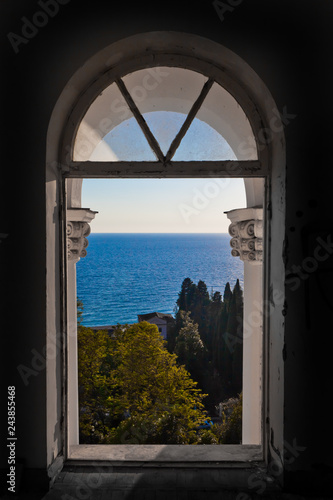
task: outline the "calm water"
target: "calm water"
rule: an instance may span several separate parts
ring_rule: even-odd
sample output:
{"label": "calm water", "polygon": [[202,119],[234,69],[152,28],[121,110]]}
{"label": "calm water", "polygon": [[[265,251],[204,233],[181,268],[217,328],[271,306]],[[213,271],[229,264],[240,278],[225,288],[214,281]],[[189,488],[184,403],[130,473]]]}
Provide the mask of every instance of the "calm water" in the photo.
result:
{"label": "calm water", "polygon": [[196,283],[202,279],[210,290],[223,292],[226,282],[229,281],[232,289],[238,277],[243,288],[243,263],[237,258],[231,257],[230,236],[226,234],[92,234],[88,237],[89,243],[87,258],[80,259],[77,265],[77,297],[84,302],[83,325],[90,326],[137,322],[137,315],[156,311],[166,313],[173,313],[183,279],[189,277]]}

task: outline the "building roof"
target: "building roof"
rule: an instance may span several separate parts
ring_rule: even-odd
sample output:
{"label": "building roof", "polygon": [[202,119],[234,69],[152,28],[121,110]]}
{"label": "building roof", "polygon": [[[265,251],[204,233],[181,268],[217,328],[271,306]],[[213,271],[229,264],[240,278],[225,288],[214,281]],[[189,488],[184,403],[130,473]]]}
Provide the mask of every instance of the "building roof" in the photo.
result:
{"label": "building roof", "polygon": [[138,318],[139,322],[144,321],[148,321],[151,319],[156,317],[160,319],[164,319],[168,322],[170,322],[174,321],[174,319],[172,315],[167,313],[153,312],[151,313],[150,313],[138,315]]}

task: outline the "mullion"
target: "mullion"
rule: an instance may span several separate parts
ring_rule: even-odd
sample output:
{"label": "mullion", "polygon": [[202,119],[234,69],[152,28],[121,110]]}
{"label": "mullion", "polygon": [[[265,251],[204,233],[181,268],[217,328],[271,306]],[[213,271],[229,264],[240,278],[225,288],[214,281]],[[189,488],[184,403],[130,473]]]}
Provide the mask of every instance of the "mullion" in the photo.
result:
{"label": "mullion", "polygon": [[209,91],[214,83],[214,79],[210,78],[205,82],[200,94],[197,99],[192,106],[181,128],[176,136],[172,142],[168,151],[165,158],[165,162],[169,162],[174,155],[188,129],[200,108]]}
{"label": "mullion", "polygon": [[262,166],[258,160],[225,160],[221,161],[178,161],[166,163],[162,162],[136,161],[127,161],[105,162],[92,161],[78,162],[73,161],[69,165],[63,166],[63,176],[70,178],[105,178],[110,177],[127,178],[134,177],[166,178],[215,177],[228,177],[232,178],[243,177],[258,177],[267,175],[267,168]]}
{"label": "mullion", "polygon": [[150,130],[144,118],[137,107],[126,87],[124,83],[121,79],[117,79],[116,83],[125,100],[133,114],[146,138],[150,146],[153,150],[157,157],[159,161],[164,162],[165,158],[156,139]]}

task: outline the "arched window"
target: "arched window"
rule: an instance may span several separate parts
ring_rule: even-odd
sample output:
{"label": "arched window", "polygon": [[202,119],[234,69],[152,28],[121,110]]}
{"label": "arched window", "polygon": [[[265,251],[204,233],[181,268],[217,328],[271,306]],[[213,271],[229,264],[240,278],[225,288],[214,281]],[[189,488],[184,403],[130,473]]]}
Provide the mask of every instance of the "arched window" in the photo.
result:
{"label": "arched window", "polygon": [[[195,36],[175,33],[152,33],[133,37],[116,43],[95,56],[73,78],[64,97],[67,108],[58,141],[60,156],[53,157],[53,195],[54,204],[62,200],[62,210],[63,272],[62,285],[65,298],[61,314],[66,343],[65,363],[68,380],[66,405],[68,457],[76,458],[89,457],[89,452],[78,445],[76,350],[76,309],[75,262],[86,253],[85,237],[89,234],[89,223],[95,216],[94,211],[81,207],[82,178],[190,178],[203,177],[244,179],[248,208],[229,211],[232,254],[244,261],[243,444],[235,447],[232,461],[263,459],[267,454],[267,440],[263,423],[273,407],[279,408],[280,400],[272,403],[269,396],[275,382],[269,382],[268,372],[280,362],[278,358],[269,365],[272,347],[279,349],[279,342],[269,343],[271,333],[282,322],[279,313],[283,303],[282,283],[272,310],[268,300],[268,292],[272,278],[272,260],[277,273],[282,261],[279,253],[280,243],[273,248],[274,233],[272,228],[283,224],[283,195],[277,200],[277,192],[283,193],[283,133],[278,113],[269,93],[255,73],[234,54],[212,42]],[[206,446],[206,461],[226,460],[222,446]],[[205,129],[213,130],[215,135],[214,147],[203,140]],[[179,461],[194,460],[196,452],[191,449],[191,458],[186,450],[179,450]],[[274,416],[279,435],[281,409]],[[160,460],[168,460],[168,452],[160,450]],[[112,451],[104,448],[105,456],[112,457]],[[273,210],[280,202],[280,215]]]}

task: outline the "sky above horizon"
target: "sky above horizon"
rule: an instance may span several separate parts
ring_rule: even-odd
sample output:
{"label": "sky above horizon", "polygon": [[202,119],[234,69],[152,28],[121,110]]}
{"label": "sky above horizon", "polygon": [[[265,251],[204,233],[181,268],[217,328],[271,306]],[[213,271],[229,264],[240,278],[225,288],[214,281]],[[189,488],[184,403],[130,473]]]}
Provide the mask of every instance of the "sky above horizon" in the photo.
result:
{"label": "sky above horizon", "polygon": [[[247,206],[243,179],[234,179],[226,178],[218,179],[208,178],[192,179],[84,179],[82,190],[82,206],[99,212],[91,223],[91,230],[95,233],[227,233],[230,221],[223,212]],[[100,161],[120,159],[133,161],[145,159],[149,162],[146,140],[133,118],[124,122],[108,133],[95,149],[91,158]],[[201,160],[236,159],[234,152],[220,134],[201,120],[195,119],[192,123],[173,159],[180,161],[194,159]],[[179,129],[184,118],[177,113],[165,115],[158,113],[151,113],[145,117],[165,154],[173,138]]]}
{"label": "sky above horizon", "polygon": [[230,222],[224,211],[245,207],[245,192],[243,179],[202,179],[91,179],[83,181],[82,198],[82,206],[99,212],[91,223],[91,231],[97,233],[227,233]]}

